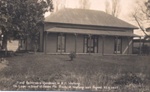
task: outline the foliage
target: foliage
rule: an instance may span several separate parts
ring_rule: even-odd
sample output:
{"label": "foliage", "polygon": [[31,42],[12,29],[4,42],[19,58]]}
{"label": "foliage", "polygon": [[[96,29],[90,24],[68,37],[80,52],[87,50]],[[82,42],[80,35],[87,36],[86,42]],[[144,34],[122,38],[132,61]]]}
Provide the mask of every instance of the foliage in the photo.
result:
{"label": "foliage", "polygon": [[74,58],[76,58],[76,53],[75,52],[71,52],[69,55],[70,60],[73,61]]}
{"label": "foliage", "polygon": [[2,29],[3,41],[3,48],[8,49],[6,48],[7,44],[7,40],[10,40],[15,38],[20,39],[27,39],[25,38],[29,37],[36,43],[37,38],[39,34],[38,25],[40,25],[44,19],[44,13],[48,11],[48,10],[52,10],[53,8],[52,4],[52,0],[47,0],[47,2],[44,0],[0,0],[0,28]]}
{"label": "foliage", "polygon": [[118,85],[123,85],[136,84],[142,84],[143,83],[142,79],[135,74],[133,73],[128,73],[124,75],[117,79],[114,83]]}
{"label": "foliage", "polygon": [[91,5],[90,1],[88,0],[80,0],[79,3],[80,7],[79,5],[79,8],[84,9],[89,9]]}
{"label": "foliage", "polygon": [[150,0],[146,1],[148,2],[145,2],[146,10],[148,11],[145,12],[148,18],[149,16],[150,18]]}
{"label": "foliage", "polygon": [[118,17],[120,13],[121,8],[120,4],[120,0],[111,0],[111,2],[110,2],[106,0],[105,5],[105,9],[106,13],[111,14],[113,16]]}
{"label": "foliage", "polygon": [[131,19],[132,17],[137,24],[141,30],[141,32],[142,30],[144,34],[147,35],[146,31],[145,30],[145,24],[148,22],[147,19],[146,15],[147,17],[146,10],[145,1],[136,1],[132,12],[131,15]]}
{"label": "foliage", "polygon": [[54,10],[54,12],[57,12],[59,9],[64,8],[65,8],[66,0],[53,0]]}
{"label": "foliage", "polygon": [[131,15],[131,16],[135,21],[138,25],[141,30],[141,32],[142,30],[145,35],[145,39],[144,37],[145,41],[148,35],[149,35],[146,30],[146,29],[148,26],[150,22],[150,0],[139,0],[141,1],[137,0],[136,1],[134,7],[134,9]]}

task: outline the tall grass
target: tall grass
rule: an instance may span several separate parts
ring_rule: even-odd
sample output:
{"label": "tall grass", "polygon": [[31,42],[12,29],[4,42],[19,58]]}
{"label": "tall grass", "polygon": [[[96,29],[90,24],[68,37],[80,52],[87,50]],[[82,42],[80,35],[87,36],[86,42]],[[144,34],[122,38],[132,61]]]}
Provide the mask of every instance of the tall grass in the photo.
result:
{"label": "tall grass", "polygon": [[[10,62],[9,63],[7,67],[0,71],[0,90],[64,90],[66,89],[52,88],[36,88],[38,89],[30,88],[14,88],[13,85],[14,84],[18,81],[30,81],[39,82],[43,81],[48,82],[71,82],[80,83],[81,86],[96,86],[103,87],[108,86],[106,87],[116,86],[119,88],[118,89],[108,91],[111,92],[117,91],[120,92],[129,92],[127,91],[133,92],[138,91],[136,92],[148,91],[150,88],[149,89],[150,83],[150,73],[149,75],[150,69],[149,64],[150,64],[149,60],[150,58],[145,56],[135,57],[137,56],[102,56],[84,55],[76,56],[78,57],[71,62],[67,60],[69,60],[69,59],[67,55],[41,55],[35,54],[37,55],[30,54],[32,55],[27,55],[19,56],[8,58],[6,59]],[[76,90],[74,89],[67,89],[70,90]]]}

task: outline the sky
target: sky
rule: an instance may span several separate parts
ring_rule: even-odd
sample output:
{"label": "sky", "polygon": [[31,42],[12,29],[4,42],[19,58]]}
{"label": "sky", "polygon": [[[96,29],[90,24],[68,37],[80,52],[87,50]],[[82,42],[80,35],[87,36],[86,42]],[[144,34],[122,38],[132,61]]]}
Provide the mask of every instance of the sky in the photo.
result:
{"label": "sky", "polygon": [[[124,20],[128,20],[126,19],[127,17],[130,13],[131,11],[132,13],[133,8],[132,10],[135,1],[137,0],[120,0],[120,5],[121,3],[120,7],[121,9],[119,17],[120,18]],[[91,9],[96,10],[106,11],[105,10],[105,4],[106,0],[94,0],[90,0],[91,4]],[[69,3],[68,6],[69,7],[75,7],[74,3],[75,5],[74,1],[75,2],[75,0],[67,0],[71,2],[67,2]],[[107,1],[111,2],[111,0],[107,0]],[[78,0],[76,0],[77,3]]]}

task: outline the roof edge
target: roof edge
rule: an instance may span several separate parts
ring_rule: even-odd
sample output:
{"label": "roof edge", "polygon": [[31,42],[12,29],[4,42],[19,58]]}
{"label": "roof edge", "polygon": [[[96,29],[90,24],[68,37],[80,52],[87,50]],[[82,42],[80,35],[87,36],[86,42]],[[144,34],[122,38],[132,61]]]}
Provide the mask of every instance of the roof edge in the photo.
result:
{"label": "roof edge", "polygon": [[50,22],[44,21],[46,23],[50,23],[61,24],[70,25],[74,25],[87,26],[99,27],[112,28],[118,28],[125,29],[123,28],[128,29],[139,29],[139,28],[135,26],[135,28],[125,27],[120,27],[108,26],[104,26],[96,25],[92,25],[80,24],[67,23],[54,22]]}

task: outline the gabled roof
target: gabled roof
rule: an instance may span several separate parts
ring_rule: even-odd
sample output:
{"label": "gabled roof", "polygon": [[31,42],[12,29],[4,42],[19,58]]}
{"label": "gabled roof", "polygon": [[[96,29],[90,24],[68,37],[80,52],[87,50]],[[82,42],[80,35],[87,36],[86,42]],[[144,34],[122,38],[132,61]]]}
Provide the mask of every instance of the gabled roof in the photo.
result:
{"label": "gabled roof", "polygon": [[106,13],[102,11],[93,10],[79,9],[63,9],[59,11],[51,14],[50,16],[46,17],[45,22],[60,23],[74,24],[85,25],[99,26],[108,27],[112,27],[127,28],[136,29],[137,27],[126,22],[113,16]]}

